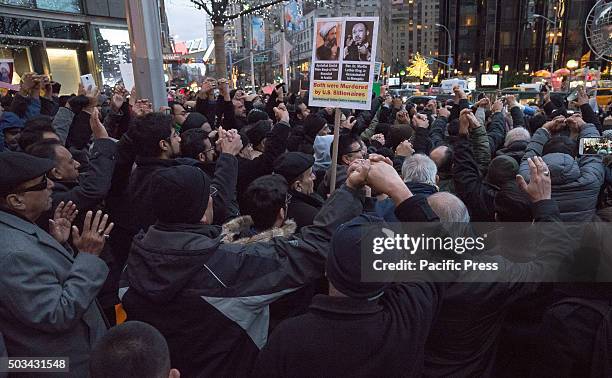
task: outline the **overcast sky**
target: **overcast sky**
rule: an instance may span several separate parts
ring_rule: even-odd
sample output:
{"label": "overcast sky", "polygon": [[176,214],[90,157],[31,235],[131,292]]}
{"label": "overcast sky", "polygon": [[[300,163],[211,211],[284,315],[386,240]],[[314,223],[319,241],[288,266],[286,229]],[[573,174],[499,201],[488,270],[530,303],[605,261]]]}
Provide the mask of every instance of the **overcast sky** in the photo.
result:
{"label": "overcast sky", "polygon": [[205,38],[206,34],[205,25],[205,16],[206,14],[204,10],[197,10],[189,0],[165,0],[166,11],[168,19],[170,35],[173,36],[178,36],[178,41],[185,41],[200,38]]}

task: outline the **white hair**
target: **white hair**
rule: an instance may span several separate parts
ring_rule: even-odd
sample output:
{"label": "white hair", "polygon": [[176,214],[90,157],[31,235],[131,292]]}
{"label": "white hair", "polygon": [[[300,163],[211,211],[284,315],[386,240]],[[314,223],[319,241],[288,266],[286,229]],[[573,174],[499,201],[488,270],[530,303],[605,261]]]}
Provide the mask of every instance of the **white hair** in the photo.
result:
{"label": "white hair", "polygon": [[432,195],[427,198],[428,203],[432,209],[440,219],[441,222],[458,223],[468,223],[470,220],[469,212],[465,205],[459,198],[452,194],[447,192],[439,192]]}
{"label": "white hair", "polygon": [[410,182],[423,183],[431,185],[436,185],[437,166],[434,161],[427,156],[422,154],[414,154],[414,155],[405,159],[402,168],[402,177],[405,182]]}
{"label": "white hair", "polygon": [[506,136],[504,144],[504,148],[508,146],[512,143],[518,141],[530,141],[531,137],[529,131],[523,127],[516,127],[509,131]]}

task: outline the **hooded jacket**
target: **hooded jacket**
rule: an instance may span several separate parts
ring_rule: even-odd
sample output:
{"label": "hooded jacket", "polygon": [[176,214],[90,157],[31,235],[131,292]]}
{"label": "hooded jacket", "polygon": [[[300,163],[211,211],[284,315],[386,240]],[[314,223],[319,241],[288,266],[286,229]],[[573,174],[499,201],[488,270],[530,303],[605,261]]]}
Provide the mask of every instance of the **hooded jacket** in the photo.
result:
{"label": "hooded jacket", "polygon": [[[540,128],[534,134],[527,148],[518,172],[529,182],[529,168],[527,158],[535,156],[541,156],[550,169],[552,185],[552,199],[557,201],[561,214],[561,219],[566,222],[575,222],[590,221],[595,213],[600,189],[604,182],[604,169],[601,156],[583,156],[576,160],[571,155],[560,153],[552,153],[542,156],[543,147],[551,137],[547,130]],[[580,133],[580,138],[600,136],[594,124],[585,124]]]}
{"label": "hooded jacket", "polygon": [[119,293],[129,320],[144,321],[156,327],[168,341],[172,364],[185,376],[247,376],[259,351],[267,342],[270,318],[270,303],[323,276],[325,261],[332,233],[336,227],[361,213],[362,207],[356,192],[342,187],[328,200],[315,220],[315,224],[304,229],[301,237],[275,237],[268,241],[243,244],[224,242],[220,227],[204,225],[167,225],[157,224],[135,237]]}

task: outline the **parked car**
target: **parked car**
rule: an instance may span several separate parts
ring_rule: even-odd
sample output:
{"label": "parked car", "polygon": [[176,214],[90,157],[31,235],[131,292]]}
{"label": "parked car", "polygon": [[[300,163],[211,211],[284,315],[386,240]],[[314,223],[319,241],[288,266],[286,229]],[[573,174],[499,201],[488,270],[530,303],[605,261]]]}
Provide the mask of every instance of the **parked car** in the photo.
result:
{"label": "parked car", "polygon": [[436,100],[436,96],[412,96],[407,99],[406,103],[411,103],[418,106],[419,105],[425,106],[430,100]]}

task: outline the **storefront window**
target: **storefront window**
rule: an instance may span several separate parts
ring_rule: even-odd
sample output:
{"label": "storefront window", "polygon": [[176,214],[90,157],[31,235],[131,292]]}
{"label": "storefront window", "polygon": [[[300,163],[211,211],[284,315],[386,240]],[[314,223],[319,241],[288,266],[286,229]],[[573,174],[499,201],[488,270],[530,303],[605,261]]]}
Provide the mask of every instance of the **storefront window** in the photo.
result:
{"label": "storefront window", "polygon": [[34,5],[34,0],[0,0],[0,4],[10,5],[14,6],[27,7],[32,8],[36,5]]}
{"label": "storefront window", "polygon": [[66,12],[73,13],[81,13],[81,6],[79,0],[36,0],[36,7],[40,9],[44,9],[49,10]]}
{"label": "storefront window", "polygon": [[87,40],[87,34],[85,26],[83,25],[64,23],[42,21],[43,28],[44,34],[46,38],[64,39],[77,40]]}
{"label": "storefront window", "polygon": [[41,37],[40,23],[36,20],[33,20],[20,18],[8,17],[0,17],[0,34],[9,35],[23,36],[28,37]]}
{"label": "storefront window", "polygon": [[49,62],[50,70],[53,80],[62,83],[62,94],[76,93],[78,89],[78,85],[80,76],[80,70],[77,52],[77,50],[71,49],[47,48],[46,50]]}
{"label": "storefront window", "polygon": [[80,0],[0,0],[0,4],[22,7],[43,9],[46,10],[58,11],[72,13],[81,13],[82,9]]}
{"label": "storefront window", "polygon": [[130,81],[129,77],[124,78],[123,75],[130,76],[132,68],[131,63],[131,56],[129,36],[128,30],[96,27],[94,30],[96,43],[99,57],[99,66],[101,70],[103,85],[113,86],[121,81]]}

